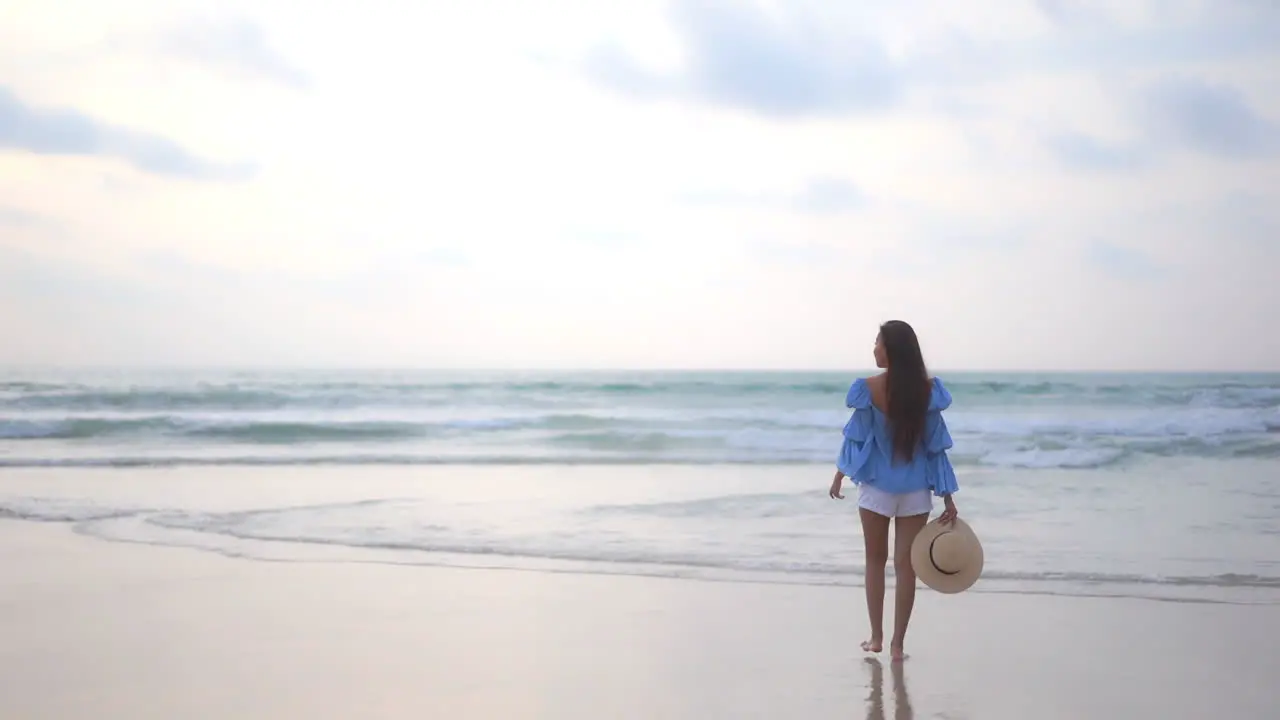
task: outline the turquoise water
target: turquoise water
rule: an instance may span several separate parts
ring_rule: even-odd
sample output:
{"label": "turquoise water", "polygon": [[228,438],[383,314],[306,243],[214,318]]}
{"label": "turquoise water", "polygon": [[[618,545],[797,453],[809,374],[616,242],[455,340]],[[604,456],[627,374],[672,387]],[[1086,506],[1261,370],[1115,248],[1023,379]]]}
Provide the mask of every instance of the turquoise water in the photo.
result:
{"label": "turquoise water", "polygon": [[[847,412],[842,402],[853,373],[635,373],[191,372],[178,373],[12,373],[0,377],[0,519],[65,523],[101,539],[193,546],[249,558],[357,560],[733,580],[857,585],[862,580],[856,505],[825,497]],[[946,415],[955,439],[961,511],[980,531],[989,560],[979,591],[1120,595],[1195,601],[1280,603],[1280,375],[1114,375],[940,373],[956,400]]]}

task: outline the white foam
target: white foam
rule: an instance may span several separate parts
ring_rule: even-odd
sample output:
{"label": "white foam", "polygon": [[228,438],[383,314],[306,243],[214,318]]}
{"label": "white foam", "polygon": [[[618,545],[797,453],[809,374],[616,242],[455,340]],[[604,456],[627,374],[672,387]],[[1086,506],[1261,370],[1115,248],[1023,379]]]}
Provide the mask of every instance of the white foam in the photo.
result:
{"label": "white foam", "polygon": [[1090,449],[1074,448],[1072,449],[1050,450],[1035,449],[991,452],[981,457],[981,463],[996,466],[1018,468],[1096,468],[1108,465],[1122,458],[1126,454],[1121,449]]}

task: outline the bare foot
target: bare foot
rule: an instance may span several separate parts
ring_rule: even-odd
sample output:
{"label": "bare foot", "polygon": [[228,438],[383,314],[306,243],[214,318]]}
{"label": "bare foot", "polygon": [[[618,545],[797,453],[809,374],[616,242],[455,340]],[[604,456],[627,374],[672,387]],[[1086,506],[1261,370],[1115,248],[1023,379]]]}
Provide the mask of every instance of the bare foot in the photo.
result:
{"label": "bare foot", "polygon": [[899,662],[903,661],[909,657],[905,652],[904,648],[900,645],[895,644],[891,644],[891,662]]}
{"label": "bare foot", "polygon": [[862,642],[860,646],[865,652],[878,653],[882,652],[883,646],[883,642],[881,638],[872,638],[872,639]]}

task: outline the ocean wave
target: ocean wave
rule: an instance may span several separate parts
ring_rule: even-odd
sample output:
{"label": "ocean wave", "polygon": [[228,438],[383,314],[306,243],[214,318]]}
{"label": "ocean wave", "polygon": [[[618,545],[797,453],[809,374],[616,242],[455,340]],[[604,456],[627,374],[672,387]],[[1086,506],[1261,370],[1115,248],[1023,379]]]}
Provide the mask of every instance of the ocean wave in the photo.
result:
{"label": "ocean wave", "polygon": [[690,448],[699,448],[703,449],[722,448],[727,444],[725,438],[710,433],[696,434],[683,434],[651,431],[631,432],[616,431],[612,432],[587,432],[561,433],[553,435],[548,439],[549,445],[580,448],[590,451],[604,453],[615,453],[638,452],[653,453]]}
{"label": "ocean wave", "polygon": [[0,439],[24,440],[116,438],[130,436],[205,438],[239,442],[266,443],[378,440],[390,440],[424,436],[431,428],[413,423],[381,422],[295,422],[261,421],[205,423],[172,417],[147,417],[143,418],[77,418],[57,420],[28,420],[16,419],[0,420]]}
{"label": "ocean wave", "polygon": [[1115,448],[1039,449],[1034,449],[998,452],[992,452],[981,456],[977,464],[1000,467],[1035,469],[1061,468],[1068,469],[1085,469],[1105,467],[1117,463],[1129,455],[1124,449]]}
{"label": "ocean wave", "polygon": [[[97,389],[72,386],[63,388],[29,391],[0,398],[0,408],[31,410],[80,410],[144,411],[196,409],[219,410],[271,410],[289,407],[301,400],[296,394],[287,390],[250,390],[231,387],[201,388],[153,388]],[[361,398],[353,397],[352,404],[359,404]]]}
{"label": "ocean wave", "polygon": [[815,459],[800,456],[750,459],[647,454],[623,456],[490,454],[484,455],[446,455],[347,453],[343,454],[245,455],[128,455],[65,457],[22,457],[0,456],[0,468],[162,468],[208,466],[215,467],[256,466],[277,467],[300,466],[399,466],[484,465],[502,466],[549,465],[585,466],[666,465],[814,465]]}
{"label": "ocean wave", "polygon": [[1228,409],[1183,409],[1154,411],[1147,409],[1134,409],[1123,412],[1075,411],[1064,410],[1052,413],[1008,413],[970,412],[962,408],[948,414],[948,424],[964,432],[988,436],[1023,437],[1106,437],[1139,439],[1150,438],[1200,438],[1246,434],[1264,434],[1274,432],[1280,424],[1280,410]]}
{"label": "ocean wave", "polygon": [[[315,381],[281,376],[218,382],[111,384],[14,380],[0,382],[0,409],[161,411],[170,410],[268,410],[288,408],[435,407],[486,400],[510,403],[551,401],[616,403],[664,401],[677,407],[691,400],[785,398],[840,404],[855,373],[648,373],[614,374],[584,373],[577,375],[518,379],[501,377],[388,380],[372,375],[362,379]],[[958,401],[979,406],[1048,403],[1131,407],[1176,406],[1208,408],[1280,408],[1280,375],[1123,376],[1059,375],[1048,377],[1012,373],[991,378],[972,373],[956,373],[942,378]]]}
{"label": "ocean wave", "polygon": [[[118,413],[106,414],[76,413],[61,415],[49,412],[0,416],[0,439],[83,438],[156,432],[198,435],[251,437],[256,434],[293,434],[306,441],[309,434],[328,437],[348,432],[357,436],[387,435],[408,437],[450,432],[481,432],[522,430],[616,432],[723,433],[741,430],[827,435],[838,432],[848,418],[848,410],[775,407],[733,408],[597,408],[560,411],[461,405],[432,412],[405,412],[367,408],[355,411],[214,412],[155,414]],[[977,411],[959,407],[945,414],[951,431],[974,437],[1043,439],[1062,438],[1111,438],[1136,441],[1190,440],[1247,435],[1280,435],[1280,410],[1134,410],[1110,413],[1069,411],[1028,413]]]}
{"label": "ocean wave", "polygon": [[221,419],[205,417],[155,416],[78,417],[58,419],[0,418],[0,440],[80,439],[134,437],[178,437],[252,443],[281,443],[339,441],[344,442],[381,441],[534,429],[551,430],[595,430],[625,421],[574,414],[555,414],[530,418],[490,418],[423,421],[316,419],[311,421],[282,419]]}
{"label": "ocean wave", "polygon": [[[699,444],[684,439],[682,443],[664,437],[636,439],[629,447],[605,449],[585,443],[580,451],[534,448],[480,452],[450,451],[433,454],[428,452],[363,452],[351,450],[334,453],[307,452],[296,448],[284,453],[258,454],[231,454],[224,451],[184,454],[154,452],[150,454],[115,453],[108,455],[0,455],[0,468],[82,467],[125,468],[207,466],[235,466],[510,465],[721,465],[754,466],[779,465],[829,465],[834,462],[830,453],[791,449],[760,451],[725,450],[714,444]],[[1088,469],[1105,467],[1141,458],[1141,454],[1125,450],[1048,450],[1028,449],[979,453],[957,453],[951,457],[956,468],[979,467],[1039,469]],[[1280,459],[1280,443],[1226,449],[1211,457],[1223,459]],[[1165,457],[1191,457],[1189,453],[1169,452],[1158,455]]]}
{"label": "ocean wave", "polygon": [[[48,459],[33,458],[63,446],[67,463],[137,465],[286,463],[455,462],[496,463],[601,461],[635,463],[830,463],[838,450],[843,413],[829,412],[826,424],[812,412],[736,415],[716,410],[713,414],[661,413],[628,417],[576,413],[420,418],[270,415],[85,416],[66,418],[0,417],[0,465],[46,464]],[[1029,468],[1095,468],[1142,457],[1280,458],[1280,433],[1275,430],[1279,418],[1254,416],[1243,410],[1229,416],[1184,411],[1181,417],[1160,414],[1108,419],[967,416],[959,412],[948,421],[956,444],[950,454],[955,464]],[[233,450],[238,446],[273,446],[273,455],[262,458]],[[314,446],[343,447],[322,461],[315,458]],[[38,454],[24,448],[43,448]]]}
{"label": "ocean wave", "polygon": [[[0,463],[17,466],[55,462],[125,466],[203,464],[620,462],[625,463],[832,463],[849,410],[843,406],[848,377],[833,373],[625,373],[445,375],[404,373],[326,376],[210,373],[205,380],[180,382],[168,377],[55,382],[46,378],[10,378],[0,383]],[[1280,376],[1189,376],[991,375],[970,373],[949,376],[955,402],[945,416],[956,443],[951,455],[957,464],[1028,468],[1095,468],[1149,457],[1280,458]],[[252,446],[271,447],[271,455],[244,451]]]}
{"label": "ocean wave", "polygon": [[80,439],[98,437],[108,437],[131,433],[140,433],[150,430],[162,430],[170,425],[166,419],[96,418],[74,418],[73,419],[47,420],[10,419],[0,420],[0,440]]}

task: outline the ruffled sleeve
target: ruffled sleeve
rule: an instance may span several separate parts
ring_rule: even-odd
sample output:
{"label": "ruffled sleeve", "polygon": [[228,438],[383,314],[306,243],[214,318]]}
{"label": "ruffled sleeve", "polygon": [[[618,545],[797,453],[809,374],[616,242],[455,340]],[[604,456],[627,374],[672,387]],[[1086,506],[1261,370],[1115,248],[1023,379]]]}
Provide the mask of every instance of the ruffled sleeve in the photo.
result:
{"label": "ruffled sleeve", "polygon": [[846,395],[846,407],[857,409],[866,410],[871,407],[871,394],[869,386],[864,378],[859,378],[853,382]]}
{"label": "ruffled sleeve", "polygon": [[929,409],[935,411],[945,411],[952,405],[952,396],[941,380],[935,377],[932,382],[930,401],[930,405]]}
{"label": "ruffled sleeve", "polygon": [[855,409],[846,424],[843,433],[845,438],[857,444],[859,448],[871,438],[874,420],[871,411],[871,394],[865,379],[860,378],[852,384],[846,396],[846,406]]}
{"label": "ruffled sleeve", "polygon": [[844,440],[836,466],[848,477],[856,481],[872,455],[875,443],[873,431],[874,419],[870,411],[871,405],[871,395],[865,379],[858,378],[851,386],[846,396],[846,406],[855,409],[843,429]]}
{"label": "ruffled sleeve", "polygon": [[925,445],[929,483],[934,495],[941,497],[954,493],[959,490],[956,474],[947,453],[953,446],[953,441],[941,412],[951,405],[951,396],[940,380],[935,379],[930,405],[930,410],[926,416],[926,441]]}

